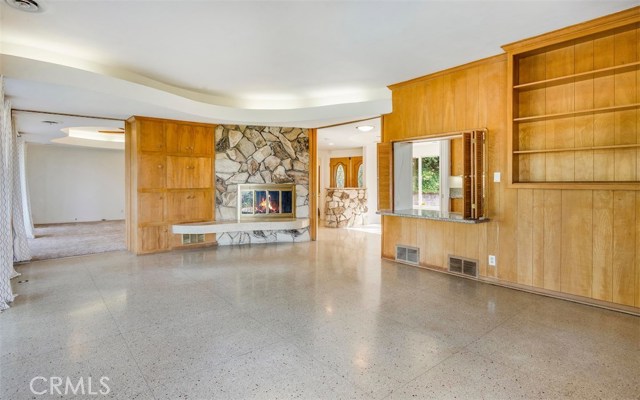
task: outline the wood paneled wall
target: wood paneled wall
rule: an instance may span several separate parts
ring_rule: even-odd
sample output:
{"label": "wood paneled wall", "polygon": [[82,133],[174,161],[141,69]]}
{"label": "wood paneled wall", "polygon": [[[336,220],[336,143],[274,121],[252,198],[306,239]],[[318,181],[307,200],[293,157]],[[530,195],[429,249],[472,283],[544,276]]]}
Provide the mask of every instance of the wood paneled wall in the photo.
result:
{"label": "wood paneled wall", "polygon": [[[384,116],[384,142],[391,142],[483,127],[488,128],[487,147],[488,177],[492,178],[494,172],[502,172],[502,182],[494,183],[488,179],[488,210],[490,222],[475,225],[387,216],[383,217],[383,258],[394,258],[396,243],[420,247],[420,265],[446,269],[448,254],[479,260],[479,276],[502,282],[617,304],[640,310],[640,192],[628,190],[514,189],[507,188],[507,63],[506,54],[494,57],[403,83],[391,86],[393,93],[393,113]],[[497,256],[497,267],[487,266],[488,255]]]}
{"label": "wood paneled wall", "polygon": [[[153,253],[183,247],[181,235],[171,234],[171,225],[176,224],[209,221],[214,219],[214,125],[136,116],[129,118],[126,123],[125,142],[126,170],[126,200],[127,248],[136,254]],[[203,243],[186,245],[195,246],[215,244],[215,234],[206,234]]]}

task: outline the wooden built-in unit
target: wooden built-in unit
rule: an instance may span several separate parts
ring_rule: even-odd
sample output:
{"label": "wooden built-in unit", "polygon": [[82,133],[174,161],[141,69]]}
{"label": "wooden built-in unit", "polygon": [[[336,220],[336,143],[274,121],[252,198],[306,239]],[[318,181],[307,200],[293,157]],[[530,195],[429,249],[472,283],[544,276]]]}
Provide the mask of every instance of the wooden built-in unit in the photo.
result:
{"label": "wooden built-in unit", "polygon": [[508,59],[509,116],[511,120],[508,146],[510,150],[509,174],[512,183],[520,187],[551,188],[583,187],[593,189],[625,188],[638,189],[640,178],[640,138],[638,134],[638,109],[640,105],[640,53],[638,45],[639,25],[636,10],[630,10],[564,30],[504,46]]}
{"label": "wooden built-in unit", "polygon": [[[420,266],[446,271],[448,255],[478,260],[479,279],[640,314],[640,173],[640,111],[637,106],[640,101],[640,31],[640,6],[632,9],[506,46],[507,53],[391,86],[394,112],[383,117],[383,143],[380,147],[381,208],[387,208],[386,190],[394,184],[382,181],[391,176],[391,142],[433,137],[445,132],[487,128],[487,189],[486,206],[490,221],[482,224],[467,224],[383,215],[382,257],[394,259],[396,244],[420,248]],[[496,255],[497,267],[488,266],[488,255]],[[493,172],[502,173],[501,182],[493,182]]]}
{"label": "wooden built-in unit", "polygon": [[[126,169],[127,249],[137,254],[151,253],[183,247],[182,235],[172,235],[171,224],[210,221],[214,221],[214,125],[160,119],[135,116],[126,121],[125,147]],[[207,234],[199,245],[215,244],[215,234]]]}

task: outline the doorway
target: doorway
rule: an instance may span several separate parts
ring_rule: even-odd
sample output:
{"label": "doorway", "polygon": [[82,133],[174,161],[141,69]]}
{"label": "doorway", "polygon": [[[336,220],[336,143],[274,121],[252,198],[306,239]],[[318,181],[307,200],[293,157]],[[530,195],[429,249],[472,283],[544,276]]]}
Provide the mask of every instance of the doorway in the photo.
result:
{"label": "doorway", "polygon": [[318,147],[318,205],[319,227],[363,229],[368,232],[378,230],[380,225],[380,216],[376,214],[377,208],[377,145],[380,141],[381,117],[317,129]]}

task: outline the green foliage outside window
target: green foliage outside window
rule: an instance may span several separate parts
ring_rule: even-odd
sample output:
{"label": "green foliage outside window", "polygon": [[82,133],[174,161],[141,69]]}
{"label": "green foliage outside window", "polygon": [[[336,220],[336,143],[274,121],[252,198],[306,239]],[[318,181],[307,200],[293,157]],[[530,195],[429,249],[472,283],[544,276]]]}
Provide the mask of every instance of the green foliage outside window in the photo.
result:
{"label": "green foliage outside window", "polygon": [[[439,184],[439,157],[424,157],[421,162],[422,170],[422,193],[430,194],[439,193],[440,189]],[[412,167],[413,173],[413,189],[414,193],[418,193],[418,180],[419,176],[418,172],[419,160],[418,158],[413,158],[413,163]]]}

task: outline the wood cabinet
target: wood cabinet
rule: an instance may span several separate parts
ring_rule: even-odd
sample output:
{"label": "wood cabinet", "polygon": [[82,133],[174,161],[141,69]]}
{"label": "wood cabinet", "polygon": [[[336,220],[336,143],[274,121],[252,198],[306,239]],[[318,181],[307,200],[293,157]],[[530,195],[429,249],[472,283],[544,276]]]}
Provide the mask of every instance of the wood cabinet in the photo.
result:
{"label": "wood cabinet", "polygon": [[151,226],[138,228],[137,246],[137,254],[165,251],[168,249],[168,243],[169,227],[166,225],[161,225],[159,226]]}
{"label": "wood cabinet", "polygon": [[195,157],[173,156],[167,156],[167,188],[174,189],[207,188],[211,188],[213,184],[212,177],[213,168],[211,157]]}
{"label": "wood cabinet", "polygon": [[509,91],[511,99],[509,149],[511,184],[539,188],[567,188],[567,184],[575,188],[598,189],[640,189],[640,138],[638,126],[640,121],[640,48],[639,41],[640,29],[638,11],[633,11],[607,17],[577,28],[571,32],[553,33],[505,46],[508,56]]}
{"label": "wood cabinet", "polygon": [[137,173],[138,189],[161,189],[165,187],[166,183],[166,158],[164,155],[154,154],[140,153],[137,162]]}
{"label": "wood cabinet", "polygon": [[165,192],[140,192],[138,195],[138,224],[150,224],[155,222],[164,221],[165,217]]}
{"label": "wood cabinet", "polygon": [[202,155],[207,156],[213,153],[213,141],[210,132],[206,127],[172,123],[166,125],[166,131],[167,153],[171,154],[186,155]]}
{"label": "wood cabinet", "polygon": [[142,152],[165,152],[165,133],[163,124],[161,121],[149,120],[142,120],[139,122],[138,137],[138,149]]}
{"label": "wood cabinet", "polygon": [[[125,148],[127,175],[127,245],[129,250],[138,254],[158,252],[182,246],[182,236],[171,234],[171,224],[211,221],[214,219],[213,161],[214,153],[214,125],[140,117],[131,117],[126,124],[126,144]],[[215,243],[215,235],[205,235],[205,245]]]}
{"label": "wood cabinet", "polygon": [[211,220],[210,216],[213,214],[213,202],[211,190],[180,190],[167,193],[167,220],[174,223],[195,222],[206,220]]}

